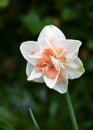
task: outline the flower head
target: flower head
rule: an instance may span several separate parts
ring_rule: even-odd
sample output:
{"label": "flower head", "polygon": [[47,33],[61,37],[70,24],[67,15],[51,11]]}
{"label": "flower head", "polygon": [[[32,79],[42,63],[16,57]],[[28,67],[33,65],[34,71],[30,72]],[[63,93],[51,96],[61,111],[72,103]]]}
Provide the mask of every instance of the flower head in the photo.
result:
{"label": "flower head", "polygon": [[45,82],[45,83],[48,87],[57,91],[61,93],[65,93],[67,91],[68,83],[68,79],[74,79],[80,77],[84,72],[83,64],[82,63],[78,56],[79,47],[80,47],[82,43],[78,40],[74,40],[66,39],[65,35],[62,32],[62,31],[53,25],[46,25],[42,30],[39,36],[37,41],[31,41],[23,42],[20,47],[21,52],[23,56],[27,61],[26,72],[28,79],[29,80],[33,80],[37,82]]}

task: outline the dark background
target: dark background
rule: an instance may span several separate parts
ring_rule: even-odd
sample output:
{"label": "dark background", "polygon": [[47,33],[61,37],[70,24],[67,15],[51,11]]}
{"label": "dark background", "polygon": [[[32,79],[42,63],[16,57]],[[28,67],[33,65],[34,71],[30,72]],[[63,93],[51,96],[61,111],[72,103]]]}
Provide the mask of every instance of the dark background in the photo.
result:
{"label": "dark background", "polygon": [[82,45],[80,49],[79,56],[83,62],[86,71],[82,77],[69,82],[69,91],[79,126],[80,130],[93,130],[93,0],[83,0],[85,1],[78,0],[74,1],[74,0],[18,0],[0,0],[0,130],[34,130],[34,126],[32,120],[28,111],[28,108],[31,107],[34,113],[41,130],[72,130],[72,126],[67,107],[66,101],[64,96],[53,90],[51,90],[43,84],[36,83],[32,82],[27,82],[27,78],[25,72],[26,62],[22,56],[19,49],[20,45],[23,41],[32,40],[36,41],[41,30],[45,25],[49,24],[53,24],[60,28],[64,33],[68,39],[77,39],[82,41]]}

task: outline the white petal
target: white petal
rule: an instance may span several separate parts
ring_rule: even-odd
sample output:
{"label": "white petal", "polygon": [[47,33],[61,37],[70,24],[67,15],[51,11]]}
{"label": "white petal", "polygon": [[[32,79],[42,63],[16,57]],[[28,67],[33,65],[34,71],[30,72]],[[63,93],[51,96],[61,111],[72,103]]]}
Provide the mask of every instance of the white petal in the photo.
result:
{"label": "white petal", "polygon": [[29,61],[31,64],[35,66],[40,58],[41,58],[42,54],[42,52],[38,52],[32,55],[27,56],[30,58]]}
{"label": "white petal", "polygon": [[[32,71],[34,68],[29,62],[27,62],[26,71],[27,77],[29,77],[31,75]],[[39,77],[41,78],[35,79],[32,81],[40,82],[40,83],[44,82],[43,76]]]}
{"label": "white petal", "polygon": [[49,48],[53,49],[52,45],[50,43],[46,38],[44,38],[39,42],[37,43],[39,43],[39,47],[40,51],[45,50],[43,49]]}
{"label": "white petal", "polygon": [[68,79],[67,74],[63,68],[62,73],[63,77],[64,77],[63,81],[59,82],[61,83],[56,83],[56,84],[53,89],[57,91],[62,94],[66,92],[67,92],[68,86]]}
{"label": "white petal", "polygon": [[44,81],[43,76],[39,77],[41,78],[35,79],[33,81],[41,83],[45,82]]}
{"label": "white petal", "polygon": [[69,79],[65,80],[59,83],[57,83],[53,89],[57,91],[62,94],[67,92],[68,86],[68,80]]}
{"label": "white petal", "polygon": [[68,74],[68,78],[71,79],[79,78],[84,72],[85,71],[83,65],[81,61],[78,57],[74,57],[76,58],[71,62],[68,63],[66,69],[66,70]]}
{"label": "white petal", "polygon": [[38,38],[38,41],[40,41],[45,38],[49,40],[54,40],[54,42],[58,42],[58,41],[66,39],[65,36],[62,31],[55,26],[53,25],[48,25],[44,27],[41,32]]}
{"label": "white petal", "polygon": [[33,65],[35,65],[36,59],[37,59],[39,58],[37,57],[38,58],[34,57],[36,58],[34,61],[34,58],[32,59],[28,56],[31,55],[31,54],[34,50],[36,53],[40,51],[39,50],[38,43],[33,41],[26,41],[28,42],[23,42],[20,47],[20,50],[24,58]]}
{"label": "white petal", "polygon": [[57,81],[60,71],[59,71],[56,77],[54,78],[56,79],[48,78],[45,74],[44,76],[44,80],[46,84],[49,88],[53,88],[55,85]]}
{"label": "white petal", "polygon": [[59,68],[59,61],[53,57],[51,55],[50,57],[52,62],[54,66],[58,71]]}
{"label": "white petal", "polygon": [[67,92],[68,86],[68,80],[64,81],[63,81],[59,83],[57,83],[53,89],[57,91],[62,94]]}
{"label": "white petal", "polygon": [[57,43],[56,43],[58,47],[63,48],[67,50],[69,58],[71,56],[77,56],[78,54],[79,48],[81,45],[82,44],[81,41],[77,40],[73,40],[68,39],[64,40],[63,40]]}
{"label": "white petal", "polygon": [[27,63],[26,67],[26,71],[27,77],[29,77],[31,73],[34,68],[28,61]]}
{"label": "white petal", "polygon": [[28,76],[28,80],[33,80],[41,77],[42,76],[42,72],[39,72],[34,68],[31,73],[29,77]]}

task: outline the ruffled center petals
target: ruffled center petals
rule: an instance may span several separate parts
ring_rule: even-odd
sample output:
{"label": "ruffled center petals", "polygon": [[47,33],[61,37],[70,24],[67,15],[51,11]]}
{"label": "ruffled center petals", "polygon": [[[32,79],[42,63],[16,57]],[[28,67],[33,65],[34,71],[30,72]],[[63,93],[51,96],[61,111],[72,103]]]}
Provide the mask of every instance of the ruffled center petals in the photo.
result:
{"label": "ruffled center petals", "polygon": [[54,40],[52,39],[49,40],[49,41],[54,49],[56,54],[56,58],[61,61],[66,61],[66,58],[68,53],[66,49],[62,48],[58,48],[55,44]]}
{"label": "ruffled center petals", "polygon": [[44,72],[45,75],[50,78],[54,79],[58,73],[58,72],[55,67],[51,66],[50,67],[46,67],[43,72]]}
{"label": "ruffled center petals", "polygon": [[[56,54],[51,48],[48,48],[44,49],[43,53],[42,54],[40,59],[39,59],[37,64],[36,65],[36,69],[39,73],[40,71],[44,73],[43,74],[47,76],[48,78],[55,79],[58,74],[58,76],[57,83],[61,82],[63,79],[62,72],[60,66],[59,67],[58,69],[57,69],[51,59],[51,56],[59,62],[64,62],[62,61],[66,62],[66,58],[67,52],[65,52],[63,48],[59,48],[55,47]],[[60,69],[60,73],[59,71]]]}
{"label": "ruffled center petals", "polygon": [[58,77],[57,82],[58,83],[59,83],[64,80],[64,78],[62,74],[62,73],[61,69]]}
{"label": "ruffled center petals", "polygon": [[[50,49],[45,49],[43,53],[42,52],[42,57],[41,58],[38,62],[36,66],[37,71],[42,71],[44,74],[51,78],[55,78],[55,77],[57,73],[57,71],[52,62],[50,56],[51,56],[55,57],[55,53]],[[52,76],[53,74],[52,75],[53,72],[54,70],[55,76],[54,77]],[[51,74],[49,74],[50,71]],[[49,76],[49,75],[50,75],[51,76]]]}

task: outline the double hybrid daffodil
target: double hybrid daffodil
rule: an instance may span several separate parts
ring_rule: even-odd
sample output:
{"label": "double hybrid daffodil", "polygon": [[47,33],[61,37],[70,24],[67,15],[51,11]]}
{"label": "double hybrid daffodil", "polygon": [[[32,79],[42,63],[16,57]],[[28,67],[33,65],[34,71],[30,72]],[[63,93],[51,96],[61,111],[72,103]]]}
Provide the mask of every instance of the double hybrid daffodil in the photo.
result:
{"label": "double hybrid daffodil", "polygon": [[37,41],[27,41],[22,43],[20,47],[21,52],[23,56],[27,61],[26,72],[28,79],[29,80],[33,80],[37,82],[45,82],[45,83],[48,87],[57,91],[61,93],[65,93],[67,91],[68,85],[68,79],[74,79],[80,77],[84,72],[83,64],[82,63],[78,56],[79,47],[80,47],[82,43],[78,40],[74,40],[66,39],[66,38],[62,31],[53,25],[48,25],[44,27],[40,33],[40,34]]}

